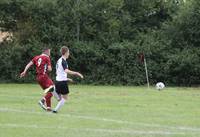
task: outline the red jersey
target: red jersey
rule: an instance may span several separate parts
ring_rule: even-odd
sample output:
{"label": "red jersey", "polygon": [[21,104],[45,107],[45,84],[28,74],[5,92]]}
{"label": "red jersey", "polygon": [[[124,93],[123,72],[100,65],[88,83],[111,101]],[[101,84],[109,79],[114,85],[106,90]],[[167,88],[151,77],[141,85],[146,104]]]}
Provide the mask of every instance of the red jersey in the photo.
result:
{"label": "red jersey", "polygon": [[42,55],[35,56],[32,60],[32,61],[36,67],[36,71],[37,75],[43,75],[47,74],[47,70],[48,66],[52,66],[51,65],[50,57],[44,54],[40,54]]}

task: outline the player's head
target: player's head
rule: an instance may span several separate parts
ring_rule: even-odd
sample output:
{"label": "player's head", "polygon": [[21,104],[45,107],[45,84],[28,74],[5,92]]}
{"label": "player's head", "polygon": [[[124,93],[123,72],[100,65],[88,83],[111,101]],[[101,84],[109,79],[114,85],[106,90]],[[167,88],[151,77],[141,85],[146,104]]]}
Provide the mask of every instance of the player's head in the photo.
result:
{"label": "player's head", "polygon": [[60,51],[62,56],[65,56],[67,59],[69,56],[69,48],[65,46],[64,46],[62,47],[61,47]]}
{"label": "player's head", "polygon": [[43,48],[42,53],[47,55],[50,56],[50,48],[45,48],[47,47]]}

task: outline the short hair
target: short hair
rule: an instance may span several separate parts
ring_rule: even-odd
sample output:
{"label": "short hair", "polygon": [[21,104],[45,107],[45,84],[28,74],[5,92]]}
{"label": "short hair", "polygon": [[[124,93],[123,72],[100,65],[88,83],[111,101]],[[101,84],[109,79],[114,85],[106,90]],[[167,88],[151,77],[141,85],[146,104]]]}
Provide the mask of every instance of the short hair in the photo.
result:
{"label": "short hair", "polygon": [[62,55],[63,55],[70,50],[69,49],[67,46],[63,46],[63,48],[62,46],[60,50],[61,54]]}
{"label": "short hair", "polygon": [[46,47],[45,46],[42,50],[43,53],[47,51],[48,50],[50,50],[50,48]]}

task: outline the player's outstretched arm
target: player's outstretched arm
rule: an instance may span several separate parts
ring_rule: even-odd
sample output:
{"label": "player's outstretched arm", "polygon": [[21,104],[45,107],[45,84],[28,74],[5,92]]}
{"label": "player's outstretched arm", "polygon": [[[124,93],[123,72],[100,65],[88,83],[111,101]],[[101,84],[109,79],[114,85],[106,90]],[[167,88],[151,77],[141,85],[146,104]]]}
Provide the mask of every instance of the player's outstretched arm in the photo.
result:
{"label": "player's outstretched arm", "polygon": [[31,60],[26,66],[23,72],[20,74],[20,78],[24,77],[26,74],[28,70],[33,64],[33,62]]}
{"label": "player's outstretched arm", "polygon": [[68,74],[78,76],[83,79],[84,78],[82,74],[78,72],[72,71],[68,69],[65,69],[65,72]]}

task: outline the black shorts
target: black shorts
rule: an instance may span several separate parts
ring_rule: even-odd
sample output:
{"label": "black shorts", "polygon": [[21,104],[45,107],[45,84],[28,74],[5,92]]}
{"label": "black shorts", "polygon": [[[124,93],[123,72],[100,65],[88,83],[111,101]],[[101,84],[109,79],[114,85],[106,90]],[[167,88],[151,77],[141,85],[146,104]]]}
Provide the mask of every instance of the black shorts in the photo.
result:
{"label": "black shorts", "polygon": [[67,81],[56,81],[55,88],[56,86],[56,91],[59,95],[60,94],[64,95],[69,94],[69,90]]}

